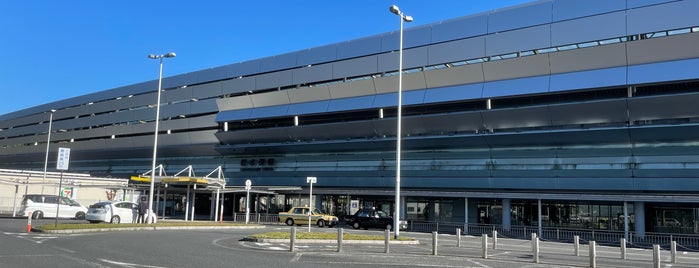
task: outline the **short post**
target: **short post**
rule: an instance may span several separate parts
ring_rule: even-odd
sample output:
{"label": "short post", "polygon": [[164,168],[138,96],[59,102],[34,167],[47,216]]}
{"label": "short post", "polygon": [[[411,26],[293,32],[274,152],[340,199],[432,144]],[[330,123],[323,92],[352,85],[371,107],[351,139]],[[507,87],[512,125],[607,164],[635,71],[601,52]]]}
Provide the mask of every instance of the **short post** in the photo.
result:
{"label": "short post", "polygon": [[535,263],[539,263],[539,239],[535,233],[532,233],[532,244],[533,262]]}
{"label": "short post", "polygon": [[389,244],[390,246],[390,230],[386,229],[385,232],[385,236],[384,240],[385,244],[385,248],[384,253],[390,253]]}
{"label": "short post", "polygon": [[492,247],[493,249],[497,249],[497,230],[493,230],[492,232],[492,236],[493,242]]}
{"label": "short post", "polygon": [[620,244],[621,258],[622,259],[626,260],[627,259],[626,252],[626,240],[625,238],[621,238],[620,240]]}
{"label": "short post", "polygon": [[580,248],[579,240],[579,236],[577,235],[575,236],[574,237],[574,255],[576,256],[580,256],[579,253],[579,246]]}
{"label": "short post", "polygon": [[437,231],[433,231],[432,234],[432,255],[438,255],[438,248],[437,250],[438,244],[438,235]]}
{"label": "short post", "polygon": [[26,232],[29,233],[31,232],[31,227],[32,229],[31,225],[32,213],[31,211],[29,212],[28,213],[28,218]]}
{"label": "short post", "polygon": [[677,246],[677,242],[675,241],[671,241],[671,263],[676,263],[677,249],[676,251]]}
{"label": "short post", "polygon": [[596,268],[596,242],[594,241],[589,241],[589,257],[590,267],[592,268]]}
{"label": "short post", "polygon": [[291,227],[290,242],[290,252],[294,252],[295,251],[296,235],[296,227]]}
{"label": "short post", "polygon": [[344,232],[343,228],[338,228],[337,245],[337,252],[342,252],[343,244],[343,236]]}
{"label": "short post", "polygon": [[488,257],[487,248],[488,238],[487,234],[482,234],[482,258],[487,259]]}
{"label": "short post", "polygon": [[460,247],[461,245],[461,230],[462,229],[458,228],[456,230],[456,247]]}
{"label": "short post", "polygon": [[654,244],[653,247],[653,267],[656,268],[660,268],[660,246],[656,244]]}

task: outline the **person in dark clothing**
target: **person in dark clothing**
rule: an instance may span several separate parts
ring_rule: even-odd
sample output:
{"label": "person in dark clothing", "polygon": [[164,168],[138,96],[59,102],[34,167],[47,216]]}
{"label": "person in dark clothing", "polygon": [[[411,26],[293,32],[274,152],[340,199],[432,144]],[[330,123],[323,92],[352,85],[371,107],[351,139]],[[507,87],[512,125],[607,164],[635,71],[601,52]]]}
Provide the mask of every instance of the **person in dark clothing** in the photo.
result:
{"label": "person in dark clothing", "polygon": [[146,221],[145,214],[147,213],[148,209],[148,204],[145,196],[142,196],[139,201],[138,214],[137,223],[147,223]]}

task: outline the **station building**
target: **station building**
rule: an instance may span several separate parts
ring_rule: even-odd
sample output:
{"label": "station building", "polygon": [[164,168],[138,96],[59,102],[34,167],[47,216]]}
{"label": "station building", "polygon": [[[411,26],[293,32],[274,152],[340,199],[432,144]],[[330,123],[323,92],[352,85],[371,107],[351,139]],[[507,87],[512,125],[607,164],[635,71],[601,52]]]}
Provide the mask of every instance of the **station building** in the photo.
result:
{"label": "station building", "polygon": [[[318,177],[313,190],[317,206],[340,216],[350,212],[353,206],[372,206],[390,213],[399,208],[406,220],[511,226],[563,227],[632,232],[639,237],[651,232],[699,234],[699,108],[699,16],[699,1],[653,0],[613,0],[595,1],[545,0],[415,27],[405,24],[403,57],[401,206],[395,209],[399,31],[163,78],[158,163],[171,173],[189,166],[210,171],[221,165],[229,187],[242,187],[249,178],[254,188],[273,194],[264,209],[278,210],[308,203],[308,176]],[[71,171],[123,178],[150,171],[157,85],[154,80],[45,104],[0,116],[0,168],[39,170],[43,169],[49,120],[52,115],[51,156],[60,146],[72,149]],[[239,201],[229,197],[226,202],[239,211]],[[201,213],[209,213],[207,202],[199,202]]]}

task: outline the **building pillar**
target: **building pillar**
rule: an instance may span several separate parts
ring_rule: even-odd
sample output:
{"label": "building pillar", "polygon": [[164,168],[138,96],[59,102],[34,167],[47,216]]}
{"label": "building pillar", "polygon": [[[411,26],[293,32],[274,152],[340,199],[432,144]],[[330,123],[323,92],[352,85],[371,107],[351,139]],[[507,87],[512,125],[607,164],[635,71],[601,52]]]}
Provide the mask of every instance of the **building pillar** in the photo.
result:
{"label": "building pillar", "polygon": [[538,217],[538,236],[541,237],[542,235],[542,204],[541,199],[538,199],[538,213],[537,211]]}
{"label": "building pillar", "polygon": [[406,214],[407,208],[406,197],[402,195],[400,198],[400,212],[401,219],[399,220],[403,220],[407,219]]}
{"label": "building pillar", "polygon": [[322,203],[323,195],[318,194],[314,196],[314,208],[316,208],[322,211],[323,209]]}
{"label": "building pillar", "polygon": [[466,196],[466,198],[464,198],[464,229],[463,227],[464,234],[468,234],[469,218],[469,200]]}
{"label": "building pillar", "polygon": [[635,236],[638,238],[644,238],[645,236],[645,203],[643,202],[634,202],[634,218],[635,232]]}
{"label": "building pillar", "polygon": [[503,199],[502,202],[502,220],[503,230],[509,231],[511,226],[511,212],[510,214],[511,208],[511,199]]}
{"label": "building pillar", "polygon": [[436,219],[435,214],[435,204],[434,200],[428,200],[426,220],[429,221],[433,221]]}

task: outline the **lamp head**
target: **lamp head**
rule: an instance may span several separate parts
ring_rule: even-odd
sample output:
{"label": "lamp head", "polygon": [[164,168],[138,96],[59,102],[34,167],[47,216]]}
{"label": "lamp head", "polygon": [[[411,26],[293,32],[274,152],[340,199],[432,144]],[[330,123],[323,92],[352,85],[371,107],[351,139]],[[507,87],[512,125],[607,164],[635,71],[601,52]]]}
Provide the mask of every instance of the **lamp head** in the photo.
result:
{"label": "lamp head", "polygon": [[391,5],[389,8],[389,10],[390,12],[400,16],[401,15],[400,10],[397,5]]}
{"label": "lamp head", "polygon": [[148,58],[153,59],[157,59],[158,57],[157,56],[153,54],[149,54],[148,57]]}
{"label": "lamp head", "polygon": [[403,17],[403,21],[407,22],[411,22],[413,21],[413,17],[411,16],[403,16],[402,19]]}
{"label": "lamp head", "polygon": [[176,53],[172,52],[170,52],[166,54],[163,56],[167,58],[172,58],[176,57]]}

